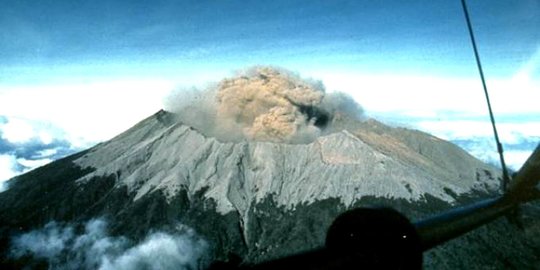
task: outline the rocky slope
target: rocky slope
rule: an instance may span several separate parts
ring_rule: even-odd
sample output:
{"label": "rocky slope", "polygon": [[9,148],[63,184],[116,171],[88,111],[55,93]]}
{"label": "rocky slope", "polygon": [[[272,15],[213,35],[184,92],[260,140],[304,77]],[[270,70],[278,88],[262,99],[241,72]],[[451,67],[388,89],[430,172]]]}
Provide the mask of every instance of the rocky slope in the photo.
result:
{"label": "rocky slope", "polygon": [[345,130],[323,136],[309,144],[284,144],[246,141],[235,143],[224,143],[212,138],[208,138],[189,126],[160,120],[171,116],[161,112],[118,137],[97,147],[74,161],[81,169],[91,168],[96,170],[77,181],[82,185],[96,177],[119,176],[117,182],[135,194],[135,201],[149,193],[161,191],[169,200],[180,191],[186,189],[191,195],[205,189],[205,198],[215,201],[219,214],[225,214],[234,211],[243,216],[252,203],[257,203],[271,195],[278,205],[290,209],[299,204],[307,204],[330,198],[339,198],[341,203],[348,206],[362,197],[370,196],[418,201],[427,194],[447,202],[454,202],[457,196],[475,191],[488,192],[496,190],[498,185],[494,169],[478,161],[459,149],[441,140],[423,133],[403,130],[394,133],[386,132],[383,125],[372,120],[365,123],[362,128],[352,132]]}
{"label": "rocky slope", "polygon": [[[387,205],[398,209],[414,220],[453,206],[497,193],[499,183],[498,172],[452,144],[418,131],[388,127],[374,120],[359,122],[342,121],[334,126],[337,131],[322,136],[309,143],[295,144],[250,141],[222,142],[185,124],[172,113],[160,111],[117,137],[83,152],[55,162],[11,180],[10,189],[0,194],[0,217],[1,249],[5,264],[15,265],[20,262],[7,259],[10,237],[42,226],[52,220],[74,223],[82,223],[95,217],[105,217],[110,221],[112,233],[141,240],[149,231],[157,229],[174,232],[178,223],[192,227],[211,244],[213,258],[224,259],[234,254],[246,261],[260,261],[308,249],[322,244],[328,227],[336,216],[347,209],[363,205]],[[466,268],[534,268],[540,260],[538,225],[533,219],[525,219],[527,229],[520,231],[503,219],[426,254],[426,268],[447,269]],[[537,215],[537,208],[529,205],[525,211]]]}

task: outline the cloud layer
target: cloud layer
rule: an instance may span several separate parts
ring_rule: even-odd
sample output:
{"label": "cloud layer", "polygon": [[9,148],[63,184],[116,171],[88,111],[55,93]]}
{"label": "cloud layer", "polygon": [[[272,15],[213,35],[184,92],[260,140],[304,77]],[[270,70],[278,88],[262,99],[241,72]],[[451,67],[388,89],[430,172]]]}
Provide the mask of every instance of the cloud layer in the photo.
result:
{"label": "cloud layer", "polygon": [[101,219],[94,219],[85,224],[83,233],[77,234],[75,226],[61,224],[54,222],[49,223],[40,229],[20,235],[12,239],[11,258],[18,259],[24,257],[30,257],[40,260],[45,260],[48,264],[50,269],[98,269],[103,270],[171,269],[203,269],[207,262],[208,244],[201,238],[196,235],[193,230],[183,227],[179,234],[169,234],[161,232],[156,232],[148,235],[144,241],[134,245],[125,237],[112,237],[107,234],[107,222]]}
{"label": "cloud layer", "polygon": [[[472,117],[455,120],[448,120],[444,121],[431,119],[421,119],[414,121],[410,121],[410,125],[416,129],[423,130],[443,139],[453,142],[477,158],[487,163],[500,167],[500,162],[494,138],[492,126],[487,117],[477,118]],[[530,120],[525,117],[507,118],[498,119],[497,125],[498,135],[503,146],[506,165],[513,170],[519,170],[523,164],[540,142],[540,123],[535,119]]]}
{"label": "cloud layer", "polygon": [[67,141],[65,133],[58,128],[46,122],[14,117],[0,116],[0,193],[8,188],[5,181],[15,176],[46,164],[52,161],[83,149],[74,146]]}

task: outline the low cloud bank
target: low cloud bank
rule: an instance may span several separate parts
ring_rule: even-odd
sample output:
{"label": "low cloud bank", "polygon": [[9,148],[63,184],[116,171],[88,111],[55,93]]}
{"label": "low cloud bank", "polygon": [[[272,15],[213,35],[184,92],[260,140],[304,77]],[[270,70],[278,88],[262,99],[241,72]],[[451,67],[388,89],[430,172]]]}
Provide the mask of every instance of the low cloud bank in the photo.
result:
{"label": "low cloud bank", "polygon": [[360,119],[364,117],[362,108],[348,95],[341,93],[326,93],[323,84],[319,81],[301,78],[298,74],[282,69],[270,67],[255,67],[238,73],[235,77],[227,78],[216,84],[203,89],[179,90],[171,94],[165,101],[165,109],[178,114],[181,121],[198,129],[207,135],[216,137],[221,140],[230,141],[236,141],[244,139],[262,141],[293,143],[304,143],[312,141],[322,133],[331,129],[332,124],[335,119],[343,116],[354,119]]}
{"label": "low cloud bank", "polygon": [[[487,136],[485,137],[474,137],[463,139],[450,139],[450,141],[461,147],[475,157],[485,162],[497,167],[501,167],[499,156],[495,142],[492,136]],[[529,138],[523,138],[514,143],[507,143],[503,142],[504,156],[507,167],[514,171],[518,171],[529,157],[537,146],[540,138],[532,136]]]}
{"label": "low cloud bank", "polygon": [[0,192],[7,190],[9,185],[8,180],[18,175],[44,165],[52,161],[66,156],[82,149],[75,147],[66,139],[66,135],[58,128],[53,126],[48,123],[43,122],[4,116],[0,116]]}
{"label": "low cloud bank", "polygon": [[96,269],[105,270],[120,269],[204,269],[208,261],[208,244],[191,229],[182,227],[178,234],[170,234],[159,232],[149,234],[146,239],[135,245],[125,237],[114,237],[107,235],[107,222],[101,219],[88,221],[82,233],[77,234],[75,226],[61,224],[54,222],[49,223],[41,229],[33,231],[14,237],[12,241],[10,257],[14,259],[20,259],[26,257],[46,261],[51,269]]}

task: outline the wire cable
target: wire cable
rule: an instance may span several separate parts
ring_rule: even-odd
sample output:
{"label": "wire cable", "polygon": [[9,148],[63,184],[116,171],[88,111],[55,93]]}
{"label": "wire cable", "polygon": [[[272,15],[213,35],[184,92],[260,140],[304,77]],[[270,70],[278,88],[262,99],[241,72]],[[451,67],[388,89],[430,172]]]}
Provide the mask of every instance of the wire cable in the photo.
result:
{"label": "wire cable", "polygon": [[461,0],[463,10],[467,24],[468,30],[472,44],[477,65],[481,79],[489,112],[489,114],[498,151],[503,174],[502,188],[504,192],[507,188],[509,180],[509,176],[507,168],[505,162],[503,152],[503,147],[500,142],[493,113],[489,96],[481,63],[471,23],[466,3],[466,0]]}

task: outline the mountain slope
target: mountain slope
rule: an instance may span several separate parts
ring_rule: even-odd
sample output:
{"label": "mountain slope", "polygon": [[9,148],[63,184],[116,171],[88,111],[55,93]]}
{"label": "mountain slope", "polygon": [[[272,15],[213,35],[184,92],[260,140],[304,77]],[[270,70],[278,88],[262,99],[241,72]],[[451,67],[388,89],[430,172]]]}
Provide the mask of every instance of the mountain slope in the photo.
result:
{"label": "mountain slope", "polygon": [[[293,144],[247,141],[221,142],[185,124],[172,113],[161,111],[113,139],[73,156],[58,161],[11,180],[9,191],[0,194],[0,227],[3,258],[9,249],[9,236],[41,227],[49,221],[84,222],[96,217],[105,217],[110,220],[112,233],[141,240],[149,231],[157,229],[174,232],[178,223],[192,227],[211,243],[213,256],[223,260],[233,253],[248,261],[259,261],[311,248],[323,243],[327,227],[338,214],[350,208],[368,204],[382,204],[394,207],[415,219],[476,198],[496,193],[498,188],[498,172],[450,143],[421,132],[400,128],[391,128],[373,120],[343,124],[343,130],[326,134],[309,143]],[[529,267],[539,260],[536,234],[530,231],[520,232],[504,221],[499,221],[454,242],[468,245],[450,244],[426,255],[427,266],[443,269],[481,265],[488,260],[493,267]],[[508,240],[516,249],[502,255],[497,246]],[[475,251],[488,248],[475,256]],[[513,261],[513,255],[523,260]]]}
{"label": "mountain slope", "polygon": [[[213,138],[208,138],[192,128],[181,123],[170,123],[168,119],[173,117],[163,111],[116,138],[97,147],[74,161],[82,168],[92,168],[96,170],[77,181],[85,183],[98,176],[122,175],[117,180],[131,192],[135,192],[135,201],[149,193],[160,190],[170,198],[183,188],[193,194],[206,187],[205,197],[216,202],[219,212],[223,214],[233,211],[245,212],[250,203],[259,201],[272,194],[280,206],[291,208],[295,205],[330,198],[340,198],[341,202],[348,206],[361,197],[370,195],[378,197],[401,198],[411,201],[418,201],[426,194],[448,202],[454,202],[454,196],[476,191],[489,192],[497,189],[498,183],[493,168],[484,164],[452,145],[434,137],[416,131],[404,130],[394,133],[378,130],[384,126],[372,120],[353,133],[346,130],[321,137],[309,144],[284,144],[244,141],[236,143],[221,142]],[[415,141],[406,141],[413,136]]]}

